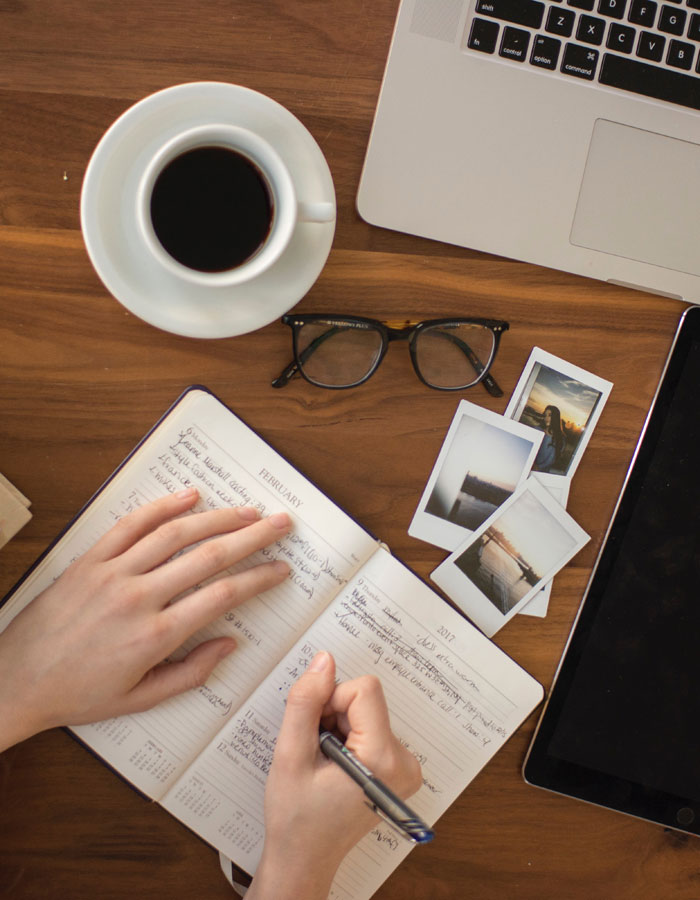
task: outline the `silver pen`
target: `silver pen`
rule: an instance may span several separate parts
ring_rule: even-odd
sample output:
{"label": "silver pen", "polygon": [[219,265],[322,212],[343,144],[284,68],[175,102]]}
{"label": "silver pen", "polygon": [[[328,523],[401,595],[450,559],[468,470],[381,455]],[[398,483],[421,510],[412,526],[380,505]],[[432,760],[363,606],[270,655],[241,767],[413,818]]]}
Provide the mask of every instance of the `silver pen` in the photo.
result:
{"label": "silver pen", "polygon": [[321,731],[319,738],[321,749],[325,756],[334,762],[361,787],[367,797],[370,808],[401,833],[402,836],[415,843],[427,843],[433,839],[435,833],[411,809],[372,773],[361,761],[357,759],[336,736],[327,731]]}

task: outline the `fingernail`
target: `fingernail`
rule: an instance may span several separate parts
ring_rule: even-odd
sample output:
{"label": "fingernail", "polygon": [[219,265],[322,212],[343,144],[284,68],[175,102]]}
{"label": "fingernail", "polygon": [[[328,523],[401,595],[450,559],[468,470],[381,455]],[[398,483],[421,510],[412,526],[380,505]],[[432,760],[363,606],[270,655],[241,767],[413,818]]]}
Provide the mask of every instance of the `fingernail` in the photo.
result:
{"label": "fingernail", "polygon": [[330,655],[327,651],[319,651],[313,658],[308,669],[309,672],[320,672],[326,669],[329,663]]}
{"label": "fingernail", "polygon": [[251,521],[257,520],[259,517],[259,513],[257,509],[253,507],[238,507],[238,516],[244,520]]}
{"label": "fingernail", "polygon": [[198,493],[196,487],[189,487],[175,493],[175,497],[179,499],[184,499],[189,498],[193,496]]}
{"label": "fingernail", "polygon": [[273,526],[279,529],[287,530],[290,525],[289,516],[285,513],[281,512],[279,513],[275,513],[269,516],[269,520]]}
{"label": "fingernail", "polygon": [[290,569],[289,565],[281,560],[278,560],[273,563],[276,572],[281,576],[287,577],[289,575]]}

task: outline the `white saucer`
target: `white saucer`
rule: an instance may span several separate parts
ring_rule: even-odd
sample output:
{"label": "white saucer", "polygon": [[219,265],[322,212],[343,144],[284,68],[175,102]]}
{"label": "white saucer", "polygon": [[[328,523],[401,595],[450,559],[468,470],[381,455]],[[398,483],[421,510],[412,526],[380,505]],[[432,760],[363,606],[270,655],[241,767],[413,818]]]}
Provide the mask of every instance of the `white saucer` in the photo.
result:
{"label": "white saucer", "polygon": [[138,238],[136,222],[136,190],[143,171],[156,150],[182,130],[214,122],[238,125],[257,132],[271,143],[288,166],[298,195],[303,201],[336,203],[333,182],[325,157],[312,135],[292,113],[269,97],[241,86],[214,82],[195,82],[168,88],[139,101],[114,122],[98,144],[86,170],[81,197],[81,225],[88,254],[105,287],[132,313],[154,326],[176,334],[201,338],[231,337],[263,327],[293,307],[313,285],[327,260],[335,230],[335,220],[324,223],[300,222],[287,249],[271,268],[249,284],[232,287],[200,287],[175,277],[159,266]]}

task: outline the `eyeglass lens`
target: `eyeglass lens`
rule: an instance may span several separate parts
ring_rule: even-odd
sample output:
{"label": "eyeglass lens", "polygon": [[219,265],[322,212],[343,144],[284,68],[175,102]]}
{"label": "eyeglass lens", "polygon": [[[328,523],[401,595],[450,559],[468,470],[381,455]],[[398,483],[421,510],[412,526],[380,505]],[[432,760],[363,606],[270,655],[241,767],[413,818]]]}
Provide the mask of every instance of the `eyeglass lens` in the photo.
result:
{"label": "eyeglass lens", "polygon": [[414,345],[414,357],[418,368],[424,380],[434,387],[443,388],[467,387],[475,383],[490,363],[495,344],[494,333],[488,328],[475,323],[453,323],[426,327],[416,333]]}
{"label": "eyeglass lens", "polygon": [[[322,386],[349,386],[362,381],[372,372],[381,356],[383,343],[381,331],[372,327],[358,327],[331,321],[306,323],[296,330],[297,356],[304,374],[311,381]],[[490,328],[474,323],[459,322],[425,327],[414,332],[412,350],[415,363],[425,381],[437,388],[467,387],[475,383],[490,364],[495,344],[494,336]]]}
{"label": "eyeglass lens", "polygon": [[322,386],[345,386],[354,384],[366,377],[375,366],[382,350],[382,334],[373,328],[360,328],[325,322],[310,322],[302,326],[296,333],[297,353],[303,372],[308,379]]}

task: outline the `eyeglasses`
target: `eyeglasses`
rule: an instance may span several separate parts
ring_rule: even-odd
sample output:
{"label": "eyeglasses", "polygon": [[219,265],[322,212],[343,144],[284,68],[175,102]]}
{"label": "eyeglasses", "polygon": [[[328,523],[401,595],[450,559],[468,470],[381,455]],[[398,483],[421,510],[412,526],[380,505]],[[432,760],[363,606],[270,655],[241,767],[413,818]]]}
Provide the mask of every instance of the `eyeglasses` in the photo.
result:
{"label": "eyeglasses", "polygon": [[350,388],[361,384],[371,377],[381,362],[391,341],[407,339],[413,367],[419,379],[430,388],[450,391],[466,389],[481,382],[492,396],[501,397],[503,392],[489,371],[499,345],[501,334],[510,327],[506,321],[475,318],[445,318],[414,322],[383,322],[371,318],[314,314],[303,315],[287,314],[280,320],[292,328],[294,359],[272,383],[272,387],[284,387],[297,372],[313,385],[333,389]]}

